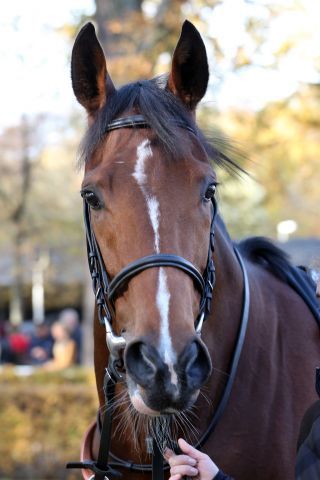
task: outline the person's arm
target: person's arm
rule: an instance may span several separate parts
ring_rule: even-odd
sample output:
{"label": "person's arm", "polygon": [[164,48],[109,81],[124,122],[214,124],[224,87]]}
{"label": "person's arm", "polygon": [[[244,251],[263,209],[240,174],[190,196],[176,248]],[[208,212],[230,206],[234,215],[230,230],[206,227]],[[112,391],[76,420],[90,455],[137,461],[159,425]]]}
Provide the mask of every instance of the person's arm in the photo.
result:
{"label": "person's arm", "polygon": [[76,352],[76,344],[74,340],[70,339],[65,345],[65,347],[61,353],[59,360],[59,365],[61,369],[67,368],[73,365],[74,363]]}
{"label": "person's arm", "polygon": [[211,459],[209,456],[199,451],[182,439],[178,439],[180,450],[184,453],[180,455],[176,455],[172,450],[166,449],[164,456],[170,466],[170,476],[169,480],[180,480],[185,476],[194,477],[198,480],[232,480],[231,477],[226,476]]}
{"label": "person's arm", "polygon": [[49,371],[60,370],[70,367],[74,362],[76,351],[76,345],[74,341],[70,339],[66,344],[64,344],[62,349],[54,350],[54,358],[44,364],[44,368]]}

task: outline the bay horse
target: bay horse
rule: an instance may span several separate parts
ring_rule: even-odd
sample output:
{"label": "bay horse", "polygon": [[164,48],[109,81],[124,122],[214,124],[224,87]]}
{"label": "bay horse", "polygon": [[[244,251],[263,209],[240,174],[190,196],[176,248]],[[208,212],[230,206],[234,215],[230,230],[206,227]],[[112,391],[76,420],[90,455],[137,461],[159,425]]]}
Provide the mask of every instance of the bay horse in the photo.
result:
{"label": "bay horse", "polygon": [[[239,480],[288,480],[293,478],[299,423],[304,412],[315,399],[314,372],[319,360],[319,329],[308,306],[285,279],[285,271],[292,268],[284,253],[264,238],[253,238],[234,245],[217,210],[216,191],[219,187],[215,165],[237,168],[196,126],[195,111],[207,88],[209,74],[206,50],[199,32],[186,20],[173,55],[170,73],[151,80],[135,82],[116,89],[108,72],[104,53],[98,41],[92,24],[85,25],[77,36],[72,54],[72,83],[75,96],[87,112],[89,125],[81,149],[84,177],[81,192],[84,202],[89,262],[96,299],[94,326],[94,363],[100,410],[97,423],[92,425],[86,435],[82,456],[98,460],[101,420],[113,414],[113,423],[105,427],[112,431],[112,437],[100,438],[108,452],[111,440],[112,459],[125,479],[138,480],[151,478],[149,469],[151,445],[161,451],[182,436],[197,446],[202,436],[201,446],[225,472]],[[115,478],[116,472],[107,469],[108,475],[96,470],[93,475],[88,462],[82,464],[84,478]],[[110,405],[106,405],[106,380],[114,388]]]}

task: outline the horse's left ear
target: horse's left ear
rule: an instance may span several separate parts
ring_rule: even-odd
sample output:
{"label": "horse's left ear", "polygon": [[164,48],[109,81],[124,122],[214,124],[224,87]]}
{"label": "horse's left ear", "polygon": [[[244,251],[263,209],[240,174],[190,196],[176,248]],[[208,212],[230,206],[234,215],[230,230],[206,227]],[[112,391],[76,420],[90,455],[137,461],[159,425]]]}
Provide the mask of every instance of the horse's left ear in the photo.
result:
{"label": "horse's left ear", "polygon": [[196,106],[205,94],[207,88],[209,77],[209,71],[206,50],[202,39],[198,31],[191,22],[186,20],[183,24],[180,38],[174,52],[172,62],[171,70],[168,81],[168,87],[171,92],[180,98],[185,105],[191,110],[195,110]]}

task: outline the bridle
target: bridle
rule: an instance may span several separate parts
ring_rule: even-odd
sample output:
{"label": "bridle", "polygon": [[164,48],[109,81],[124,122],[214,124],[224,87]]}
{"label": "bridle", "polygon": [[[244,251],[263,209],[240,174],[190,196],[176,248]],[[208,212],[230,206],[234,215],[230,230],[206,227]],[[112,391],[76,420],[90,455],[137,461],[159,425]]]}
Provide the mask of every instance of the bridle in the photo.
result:
{"label": "bridle", "polygon": [[[210,239],[206,266],[203,274],[188,260],[178,255],[161,253],[145,256],[127,265],[110,281],[91,223],[90,212],[90,207],[84,199],[84,220],[86,235],[88,260],[100,323],[106,327],[106,340],[110,355],[109,368],[116,377],[121,378],[120,368],[121,358],[120,352],[125,348],[126,343],[124,337],[115,335],[112,328],[112,319],[115,314],[114,309],[114,300],[121,292],[132,278],[147,269],[158,267],[173,267],[182,270],[192,278],[201,295],[198,315],[195,324],[196,333],[200,335],[204,319],[209,312],[211,307],[212,293],[215,282],[215,270],[212,258],[212,254],[214,250],[214,223],[217,212],[217,207],[214,197],[212,203],[212,216],[210,230]],[[142,115],[134,115],[132,116],[118,119],[110,123],[106,129],[106,133],[121,128],[149,128],[148,124]],[[195,134],[194,130],[184,122],[179,121],[175,124]]]}
{"label": "bridle", "polygon": [[[126,346],[125,338],[114,333],[112,326],[112,321],[115,315],[114,302],[115,298],[120,295],[132,278],[147,269],[163,267],[173,267],[181,270],[191,277],[200,293],[199,312],[195,322],[195,331],[200,336],[204,320],[210,311],[215,280],[215,269],[212,257],[214,250],[214,232],[217,204],[213,197],[212,202],[212,212],[207,263],[203,274],[188,260],[180,256],[170,253],[159,253],[146,256],[136,260],[125,267],[110,280],[91,224],[90,207],[84,198],[84,220],[86,236],[88,260],[99,320],[106,330],[106,342],[109,352],[109,361],[104,381],[104,391],[108,408],[103,420],[101,428],[101,438],[97,462],[90,461],[69,463],[66,468],[74,468],[91,469],[94,473],[91,478],[95,480],[106,480],[121,475],[112,467],[122,467],[140,471],[152,471],[154,480],[162,480],[164,467],[161,452],[153,439],[153,465],[139,465],[124,461],[111,454],[110,450],[114,392],[116,382],[124,380],[122,353]],[[249,291],[247,273],[239,252],[235,249],[243,274],[244,286],[242,319],[236,347],[233,356],[229,378],[222,397],[208,428],[196,446],[200,449],[214,429],[224,410],[230,394],[244,340],[248,318],[249,302]],[[142,114],[116,119],[107,125],[106,133],[121,128],[151,128]],[[195,130],[183,121],[175,121],[175,125],[196,134]],[[109,455],[114,461],[109,464]]]}

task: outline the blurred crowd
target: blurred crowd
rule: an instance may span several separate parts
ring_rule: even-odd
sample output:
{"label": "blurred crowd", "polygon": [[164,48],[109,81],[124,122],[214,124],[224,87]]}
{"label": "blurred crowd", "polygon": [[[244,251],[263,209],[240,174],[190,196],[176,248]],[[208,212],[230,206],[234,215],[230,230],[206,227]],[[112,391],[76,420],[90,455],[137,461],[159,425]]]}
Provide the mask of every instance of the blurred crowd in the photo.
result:
{"label": "blurred crowd", "polygon": [[50,322],[46,322],[36,325],[27,322],[18,327],[14,327],[8,322],[2,324],[0,330],[0,364],[27,365],[41,367],[49,371],[60,370],[81,363],[82,345],[82,332],[78,312],[73,309],[69,308],[61,311],[56,321]]}

